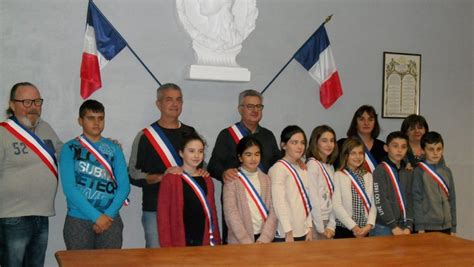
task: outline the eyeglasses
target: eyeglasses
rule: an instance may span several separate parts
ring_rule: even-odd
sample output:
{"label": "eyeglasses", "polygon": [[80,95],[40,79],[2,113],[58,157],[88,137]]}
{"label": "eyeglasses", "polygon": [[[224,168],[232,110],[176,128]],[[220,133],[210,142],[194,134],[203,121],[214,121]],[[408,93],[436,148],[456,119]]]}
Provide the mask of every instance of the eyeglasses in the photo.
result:
{"label": "eyeglasses", "polygon": [[22,103],[24,107],[31,107],[33,104],[33,102],[35,106],[41,106],[43,103],[43,99],[41,98],[37,98],[39,99],[27,99],[21,100],[15,99],[11,100],[15,102],[20,102]]}
{"label": "eyeglasses", "polygon": [[241,106],[247,108],[249,110],[253,110],[255,109],[259,111],[263,110],[264,106],[263,104],[256,104],[258,105],[253,104],[249,104],[243,105],[243,104],[239,106]]}

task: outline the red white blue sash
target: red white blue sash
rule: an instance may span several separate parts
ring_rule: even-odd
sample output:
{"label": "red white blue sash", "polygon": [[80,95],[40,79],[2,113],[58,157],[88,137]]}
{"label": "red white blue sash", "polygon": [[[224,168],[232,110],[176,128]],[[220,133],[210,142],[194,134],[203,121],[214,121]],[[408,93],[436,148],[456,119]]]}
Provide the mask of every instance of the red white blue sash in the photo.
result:
{"label": "red white blue sash", "polygon": [[157,123],[153,123],[153,124],[143,130],[145,135],[161,159],[166,168],[178,166],[182,166],[182,160],[167,137],[158,125]]}
{"label": "red white blue sash", "polygon": [[385,162],[381,162],[382,165],[389,176],[390,180],[395,191],[397,197],[397,201],[402,212],[404,222],[406,222],[406,208],[405,201],[404,201],[402,193],[398,179],[398,172],[391,166],[387,163]]}
{"label": "red white blue sash", "polygon": [[19,123],[16,117],[13,116],[5,122],[1,122],[0,125],[3,127],[33,151],[43,162],[46,166],[53,174],[57,180],[58,176],[58,167],[56,158],[53,151],[34,133],[29,130]]}
{"label": "red white blue sash", "polygon": [[290,163],[283,159],[282,159],[278,161],[278,162],[282,163],[289,172],[290,174],[293,178],[299,191],[302,200],[306,215],[307,216],[310,214],[312,207],[307,193],[304,187],[304,185],[298,173]]}
{"label": "red white blue sash", "polygon": [[348,169],[344,169],[343,171],[351,180],[352,185],[355,189],[361,199],[364,206],[368,215],[368,212],[369,214],[372,203],[371,205],[370,199],[367,194],[366,192],[358,180],[355,176],[355,175],[352,171]]}
{"label": "red white blue sash", "polygon": [[[249,135],[249,131],[242,126],[240,122],[239,122],[227,128],[227,129],[229,132],[236,145],[237,145],[242,138],[248,135]],[[263,170],[263,165],[261,161],[258,166],[260,170]]]}
{"label": "red white blue sash", "polygon": [[231,136],[236,144],[238,144],[241,139],[249,134],[249,133],[239,122],[227,128]]}
{"label": "red white blue sash", "polygon": [[244,187],[252,199],[263,219],[265,221],[267,220],[269,211],[263,200],[253,185],[248,178],[243,172],[239,170],[238,175]]}
{"label": "red white blue sash", "polygon": [[335,188],[333,180],[331,176],[327,170],[322,163],[314,158],[309,158],[309,160],[311,160],[315,161],[321,170],[321,171],[323,175],[329,192],[331,197],[332,197]]}
{"label": "red white blue sash", "polygon": [[192,188],[199,200],[200,201],[209,224],[209,235],[210,245],[212,246],[216,245],[214,238],[214,234],[213,229],[214,231],[212,216],[210,203],[209,203],[205,194],[203,190],[200,186],[196,181],[194,181],[188,173],[184,172],[183,171],[182,176],[183,180]]}
{"label": "red white blue sash", "polygon": [[364,144],[365,156],[365,160],[363,165],[366,170],[371,173],[374,171],[376,166],[377,166],[377,162],[371,153],[365,145]]}
{"label": "red white blue sash", "polygon": [[[114,173],[112,165],[107,159],[95,146],[90,140],[88,140],[86,136],[82,135],[81,135],[76,138],[81,145],[96,158],[99,163],[104,167],[115,184],[118,186]],[[129,201],[127,197],[124,203],[125,206],[129,205]]]}
{"label": "red white blue sash", "polygon": [[435,169],[428,164],[424,162],[419,162],[418,165],[421,169],[427,173],[439,186],[445,193],[448,198],[449,196],[449,187],[445,180],[440,174],[435,171]]}

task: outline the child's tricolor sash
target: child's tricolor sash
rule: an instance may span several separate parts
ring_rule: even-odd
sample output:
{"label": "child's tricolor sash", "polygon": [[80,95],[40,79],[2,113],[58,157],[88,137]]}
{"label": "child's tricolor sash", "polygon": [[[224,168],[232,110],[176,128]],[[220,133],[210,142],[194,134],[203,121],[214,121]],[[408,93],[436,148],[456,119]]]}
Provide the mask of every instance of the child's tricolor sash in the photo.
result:
{"label": "child's tricolor sash", "polygon": [[251,197],[263,219],[265,221],[267,220],[269,211],[263,200],[253,185],[243,172],[239,170],[238,174],[239,178],[243,185],[246,190]]}
{"label": "child's tricolor sash", "polygon": [[404,222],[406,222],[406,208],[405,201],[404,201],[402,193],[398,179],[398,172],[391,166],[387,163],[385,162],[381,162],[382,165],[389,176],[390,180],[395,191],[396,197],[397,195],[397,201],[402,212]]}
{"label": "child's tricolor sash", "polygon": [[[229,132],[236,145],[238,144],[241,139],[249,134],[248,130],[243,127],[240,122],[238,122],[231,126],[226,129],[229,131]],[[260,170],[263,170],[263,166],[261,161],[258,166]]]}
{"label": "child's tricolor sash", "polygon": [[421,169],[429,175],[439,186],[445,193],[448,198],[449,196],[449,186],[441,175],[435,171],[435,169],[428,164],[424,162],[419,162],[418,165]]}
{"label": "child's tricolor sash", "polygon": [[333,180],[328,172],[322,163],[314,158],[309,158],[309,160],[311,160],[315,161],[321,170],[322,173],[325,179],[326,184],[331,198],[332,196],[335,188]]}
{"label": "child's tricolor sash", "polygon": [[282,159],[278,161],[278,162],[282,163],[289,172],[295,182],[300,194],[302,200],[306,215],[307,216],[309,215],[312,209],[312,207],[307,193],[305,189],[302,181],[298,173],[297,172],[290,163],[283,159]]}
{"label": "child's tricolor sash", "polygon": [[[82,135],[81,135],[76,138],[81,145],[99,161],[99,162],[106,170],[109,174],[113,182],[118,186],[114,173],[113,168],[111,164],[107,159],[95,146],[90,140],[88,140],[86,136]],[[124,205],[127,206],[129,205],[129,201],[128,198],[124,201]]]}
{"label": "child's tricolor sash", "polygon": [[209,224],[209,235],[210,245],[212,246],[216,245],[214,238],[213,229],[213,223],[212,218],[211,207],[205,195],[203,190],[196,181],[194,181],[188,173],[184,172],[183,171],[182,176],[183,180],[192,188],[201,203],[202,206],[207,219]]}
{"label": "child's tricolor sash", "polygon": [[154,123],[143,130],[145,135],[155,150],[160,157],[166,168],[178,166],[182,166],[182,160],[167,137],[157,124],[158,123]]}
{"label": "child's tricolor sash", "polygon": [[238,144],[241,139],[249,134],[247,130],[238,122],[231,126],[226,129],[229,131],[229,132],[235,143]]}
{"label": "child's tricolor sash", "polygon": [[51,148],[46,145],[37,135],[26,128],[18,122],[17,118],[13,116],[5,122],[1,122],[0,125],[3,127],[19,140],[25,144],[29,148],[41,159],[46,166],[53,174],[57,180],[58,176],[58,167],[56,158],[53,151],[51,151]]}
{"label": "child's tricolor sash", "polygon": [[363,165],[366,170],[371,173],[374,171],[376,166],[377,166],[377,162],[371,153],[365,145],[364,144],[365,156],[365,160]]}
{"label": "child's tricolor sash", "polygon": [[343,171],[351,180],[352,185],[356,190],[356,191],[361,199],[368,215],[369,212],[371,207],[371,203],[369,198],[366,192],[355,176],[355,175],[351,170],[345,169]]}

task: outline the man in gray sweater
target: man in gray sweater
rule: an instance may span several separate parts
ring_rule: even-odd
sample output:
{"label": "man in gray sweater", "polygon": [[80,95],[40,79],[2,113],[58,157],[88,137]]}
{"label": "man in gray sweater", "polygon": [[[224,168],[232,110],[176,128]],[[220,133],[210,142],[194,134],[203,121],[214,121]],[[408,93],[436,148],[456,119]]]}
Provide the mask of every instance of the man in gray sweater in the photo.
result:
{"label": "man in gray sweater", "polygon": [[40,118],[43,101],[36,86],[27,82],[14,84],[11,90],[7,113],[8,119],[0,124],[0,242],[0,264],[7,266],[43,266],[47,247],[49,224],[48,217],[55,215],[54,202],[58,184],[57,175],[57,163],[55,155],[61,149],[62,143],[50,125]]}

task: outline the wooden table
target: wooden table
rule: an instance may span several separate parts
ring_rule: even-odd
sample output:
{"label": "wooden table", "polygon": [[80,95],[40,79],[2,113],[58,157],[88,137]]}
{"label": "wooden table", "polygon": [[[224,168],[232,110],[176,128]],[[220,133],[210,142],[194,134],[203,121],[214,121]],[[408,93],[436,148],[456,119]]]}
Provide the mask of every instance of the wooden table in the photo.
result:
{"label": "wooden table", "polygon": [[66,267],[75,266],[130,266],[134,267],[145,266],[243,266],[260,265],[303,266],[337,265],[346,266],[376,265],[381,266],[389,265],[422,266],[474,266],[474,242],[456,237],[438,233],[428,233],[415,235],[386,237],[375,237],[359,239],[345,239],[307,242],[262,244],[254,245],[231,245],[211,247],[199,247],[144,249],[100,250],[66,251],[58,251],[55,255],[60,266]]}

